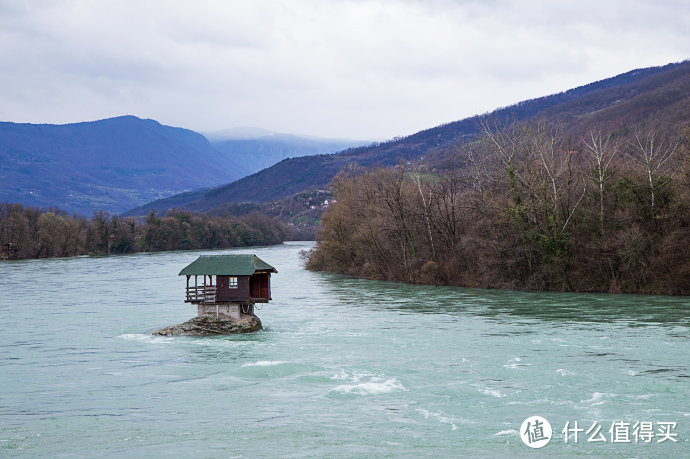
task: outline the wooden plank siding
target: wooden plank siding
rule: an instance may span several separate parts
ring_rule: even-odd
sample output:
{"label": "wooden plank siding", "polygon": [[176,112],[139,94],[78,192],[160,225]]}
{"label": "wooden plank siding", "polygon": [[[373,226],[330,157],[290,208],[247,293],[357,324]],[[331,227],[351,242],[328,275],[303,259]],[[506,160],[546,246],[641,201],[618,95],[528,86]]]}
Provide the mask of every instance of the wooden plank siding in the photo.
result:
{"label": "wooden plank siding", "polygon": [[[233,276],[217,275],[217,291],[216,296],[218,302],[228,301],[241,302],[247,302],[250,296],[249,281],[249,276]],[[237,288],[229,288],[229,277],[237,277]]]}

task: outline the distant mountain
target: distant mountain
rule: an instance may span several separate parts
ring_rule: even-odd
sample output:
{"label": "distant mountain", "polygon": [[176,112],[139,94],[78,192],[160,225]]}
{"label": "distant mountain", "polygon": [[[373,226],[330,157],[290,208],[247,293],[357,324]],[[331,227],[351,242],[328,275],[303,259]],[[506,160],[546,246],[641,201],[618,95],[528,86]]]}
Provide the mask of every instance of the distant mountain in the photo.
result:
{"label": "distant mountain", "polygon": [[203,132],[203,135],[213,143],[225,140],[236,139],[251,139],[271,136],[277,133],[263,128],[244,126],[239,126],[222,130],[209,132]]}
{"label": "distant mountain", "polygon": [[[476,134],[479,115],[421,131],[407,137],[347,150],[333,155],[318,155],[287,159],[273,166],[224,186],[161,199],[129,211],[128,215],[143,215],[154,209],[162,213],[172,208],[184,208],[212,212],[231,203],[271,201],[281,199],[310,188],[325,188],[335,174],[350,163],[355,162],[362,166],[380,165],[387,166],[396,164],[401,160],[417,160],[423,157],[438,162],[461,143],[466,141]],[[541,116],[566,123],[572,134],[577,135],[588,126],[593,124],[605,129],[623,128],[652,116],[659,116],[666,123],[688,123],[690,107],[690,61],[663,66],[636,70],[560,93],[526,101],[494,111],[491,115],[501,118],[514,118],[520,120]]]}
{"label": "distant mountain", "polygon": [[327,139],[276,133],[258,128],[236,128],[212,133],[206,135],[214,147],[225,155],[231,160],[241,164],[251,173],[267,168],[285,159],[311,155],[332,153],[353,147],[363,145],[365,142],[351,140]]}
{"label": "distant mountain", "polygon": [[250,170],[213,148],[205,137],[193,131],[162,125],[154,120],[123,116],[104,120],[63,125],[0,123],[0,200],[36,206],[56,206],[69,211],[89,215],[93,210],[102,209],[117,213],[156,199],[188,190],[228,183],[248,174]]}

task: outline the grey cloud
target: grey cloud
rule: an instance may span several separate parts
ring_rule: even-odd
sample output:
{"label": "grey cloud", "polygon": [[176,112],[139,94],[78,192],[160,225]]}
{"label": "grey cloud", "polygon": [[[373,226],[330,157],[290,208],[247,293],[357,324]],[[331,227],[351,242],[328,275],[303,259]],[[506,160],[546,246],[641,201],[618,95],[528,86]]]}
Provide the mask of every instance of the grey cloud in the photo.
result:
{"label": "grey cloud", "polygon": [[379,138],[405,134],[524,99],[562,90],[636,68],[686,59],[690,8],[686,2],[598,1],[562,2],[545,1],[361,0],[354,1],[270,0],[259,2],[231,1],[98,1],[66,0],[62,2],[0,2],[0,119],[35,122],[69,122],[129,113],[205,132],[249,124],[277,131],[340,137]]}

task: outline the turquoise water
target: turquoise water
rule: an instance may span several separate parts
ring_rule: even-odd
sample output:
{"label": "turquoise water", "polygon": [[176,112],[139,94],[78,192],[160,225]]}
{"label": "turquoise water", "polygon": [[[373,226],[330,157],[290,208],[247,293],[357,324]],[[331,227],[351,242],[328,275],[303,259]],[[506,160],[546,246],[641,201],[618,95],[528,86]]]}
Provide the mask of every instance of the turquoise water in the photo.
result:
{"label": "turquoise water", "polygon": [[[304,271],[298,253],[310,243],[291,243],[280,246],[239,251],[257,254],[280,271],[272,279],[273,301],[257,312],[266,330],[252,335],[202,338],[149,336],[152,330],[186,320],[195,314],[194,307],[183,303],[184,280],[176,274],[199,254],[224,252],[180,252],[111,257],[0,262],[3,295],[0,301],[0,456],[104,456],[267,457],[530,456],[547,454],[557,456],[690,457],[690,297],[678,297],[509,292],[405,285],[361,280]],[[677,422],[675,442],[634,443],[611,443],[608,430],[613,421]],[[550,421],[555,435],[543,450],[528,449],[518,434],[523,420],[536,414]],[[577,421],[585,430],[597,421],[608,442],[592,443],[581,433],[578,443],[564,441],[562,428]]]}

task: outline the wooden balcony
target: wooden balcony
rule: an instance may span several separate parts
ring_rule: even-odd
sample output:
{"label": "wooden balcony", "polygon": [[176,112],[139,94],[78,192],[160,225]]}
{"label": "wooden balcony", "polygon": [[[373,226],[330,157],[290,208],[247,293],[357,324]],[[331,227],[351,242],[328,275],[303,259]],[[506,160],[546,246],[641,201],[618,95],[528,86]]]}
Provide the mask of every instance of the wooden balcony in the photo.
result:
{"label": "wooden balcony", "polygon": [[203,285],[201,286],[188,286],[186,289],[186,298],[185,302],[196,303],[212,304],[216,303],[216,285]]}

